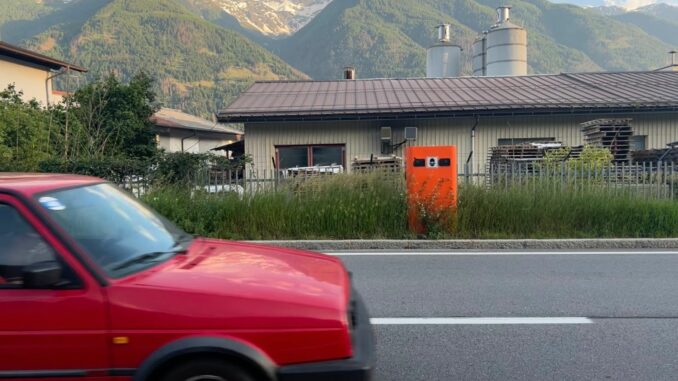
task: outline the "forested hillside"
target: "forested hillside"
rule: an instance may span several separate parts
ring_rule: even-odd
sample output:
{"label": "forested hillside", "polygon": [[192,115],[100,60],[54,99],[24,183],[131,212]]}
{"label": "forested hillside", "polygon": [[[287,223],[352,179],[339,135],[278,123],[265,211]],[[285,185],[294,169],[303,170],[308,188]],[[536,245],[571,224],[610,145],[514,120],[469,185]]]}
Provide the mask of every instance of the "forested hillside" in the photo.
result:
{"label": "forested hillside", "polygon": [[[36,8],[33,18],[21,31],[34,30],[23,35],[15,34],[13,41],[50,55],[68,60],[91,69],[91,76],[114,73],[124,80],[143,70],[158,80],[159,100],[168,106],[209,117],[218,109],[223,107],[256,79],[295,79],[306,77],[260,46],[238,34],[210,23],[198,17],[174,0],[80,0],[64,5],[52,7],[43,4],[42,17],[40,8]],[[22,22],[15,19],[14,24]]]}

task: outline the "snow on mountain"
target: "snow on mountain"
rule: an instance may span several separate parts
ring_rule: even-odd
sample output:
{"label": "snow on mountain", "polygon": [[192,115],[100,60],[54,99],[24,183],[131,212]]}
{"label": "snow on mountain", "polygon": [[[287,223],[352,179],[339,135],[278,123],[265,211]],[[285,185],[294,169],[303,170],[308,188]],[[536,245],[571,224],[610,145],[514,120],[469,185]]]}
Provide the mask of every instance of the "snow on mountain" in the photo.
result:
{"label": "snow on mountain", "polygon": [[309,22],[333,0],[217,0],[223,10],[238,20],[242,26],[256,30],[265,35],[272,36],[282,36],[292,34],[303,27]]}

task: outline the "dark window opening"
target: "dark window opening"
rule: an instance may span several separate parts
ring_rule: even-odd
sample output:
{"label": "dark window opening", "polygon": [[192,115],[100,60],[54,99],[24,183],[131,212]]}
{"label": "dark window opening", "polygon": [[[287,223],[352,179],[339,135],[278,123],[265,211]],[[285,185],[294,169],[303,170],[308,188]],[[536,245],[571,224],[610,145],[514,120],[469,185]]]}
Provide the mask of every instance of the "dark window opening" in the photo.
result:
{"label": "dark window opening", "polygon": [[316,146],[312,148],[312,165],[316,166],[343,165],[343,147],[337,146]]}
{"label": "dark window opening", "polygon": [[634,135],[629,137],[630,149],[632,151],[639,151],[646,150],[647,144],[647,136],[645,135]]}
{"label": "dark window opening", "polygon": [[278,165],[280,169],[289,168],[300,167],[304,167],[308,166],[309,157],[307,147],[282,147],[278,149]]}
{"label": "dark window opening", "polygon": [[339,165],[345,168],[345,145],[304,145],[300,146],[276,146],[277,165],[277,169],[285,169],[301,167],[328,166]]}

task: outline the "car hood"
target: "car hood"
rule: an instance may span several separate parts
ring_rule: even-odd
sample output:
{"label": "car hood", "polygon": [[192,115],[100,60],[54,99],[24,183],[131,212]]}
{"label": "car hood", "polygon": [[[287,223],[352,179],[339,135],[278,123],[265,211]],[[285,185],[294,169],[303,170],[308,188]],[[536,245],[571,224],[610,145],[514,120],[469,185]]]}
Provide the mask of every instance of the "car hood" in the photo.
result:
{"label": "car hood", "polygon": [[278,328],[287,321],[289,329],[295,326],[313,327],[344,326],[347,306],[350,295],[350,279],[341,261],[334,257],[298,250],[243,243],[204,239],[196,239],[185,255],[178,255],[168,262],[118,282],[110,288],[110,295],[121,312],[135,310],[137,315],[141,310],[160,312],[163,317],[174,316],[191,316],[191,325],[210,325],[210,320],[218,319],[221,324],[226,320],[236,321],[240,328],[265,328],[266,321],[275,316]]}

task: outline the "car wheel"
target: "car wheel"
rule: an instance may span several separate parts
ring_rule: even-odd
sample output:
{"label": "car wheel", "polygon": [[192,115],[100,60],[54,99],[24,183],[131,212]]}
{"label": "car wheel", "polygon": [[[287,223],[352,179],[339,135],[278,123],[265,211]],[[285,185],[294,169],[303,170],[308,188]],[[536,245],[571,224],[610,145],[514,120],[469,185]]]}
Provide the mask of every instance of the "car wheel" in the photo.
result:
{"label": "car wheel", "polygon": [[170,370],[160,381],[256,381],[251,375],[243,369],[232,364],[225,362],[212,360],[208,361],[202,360],[195,360],[180,365]]}

